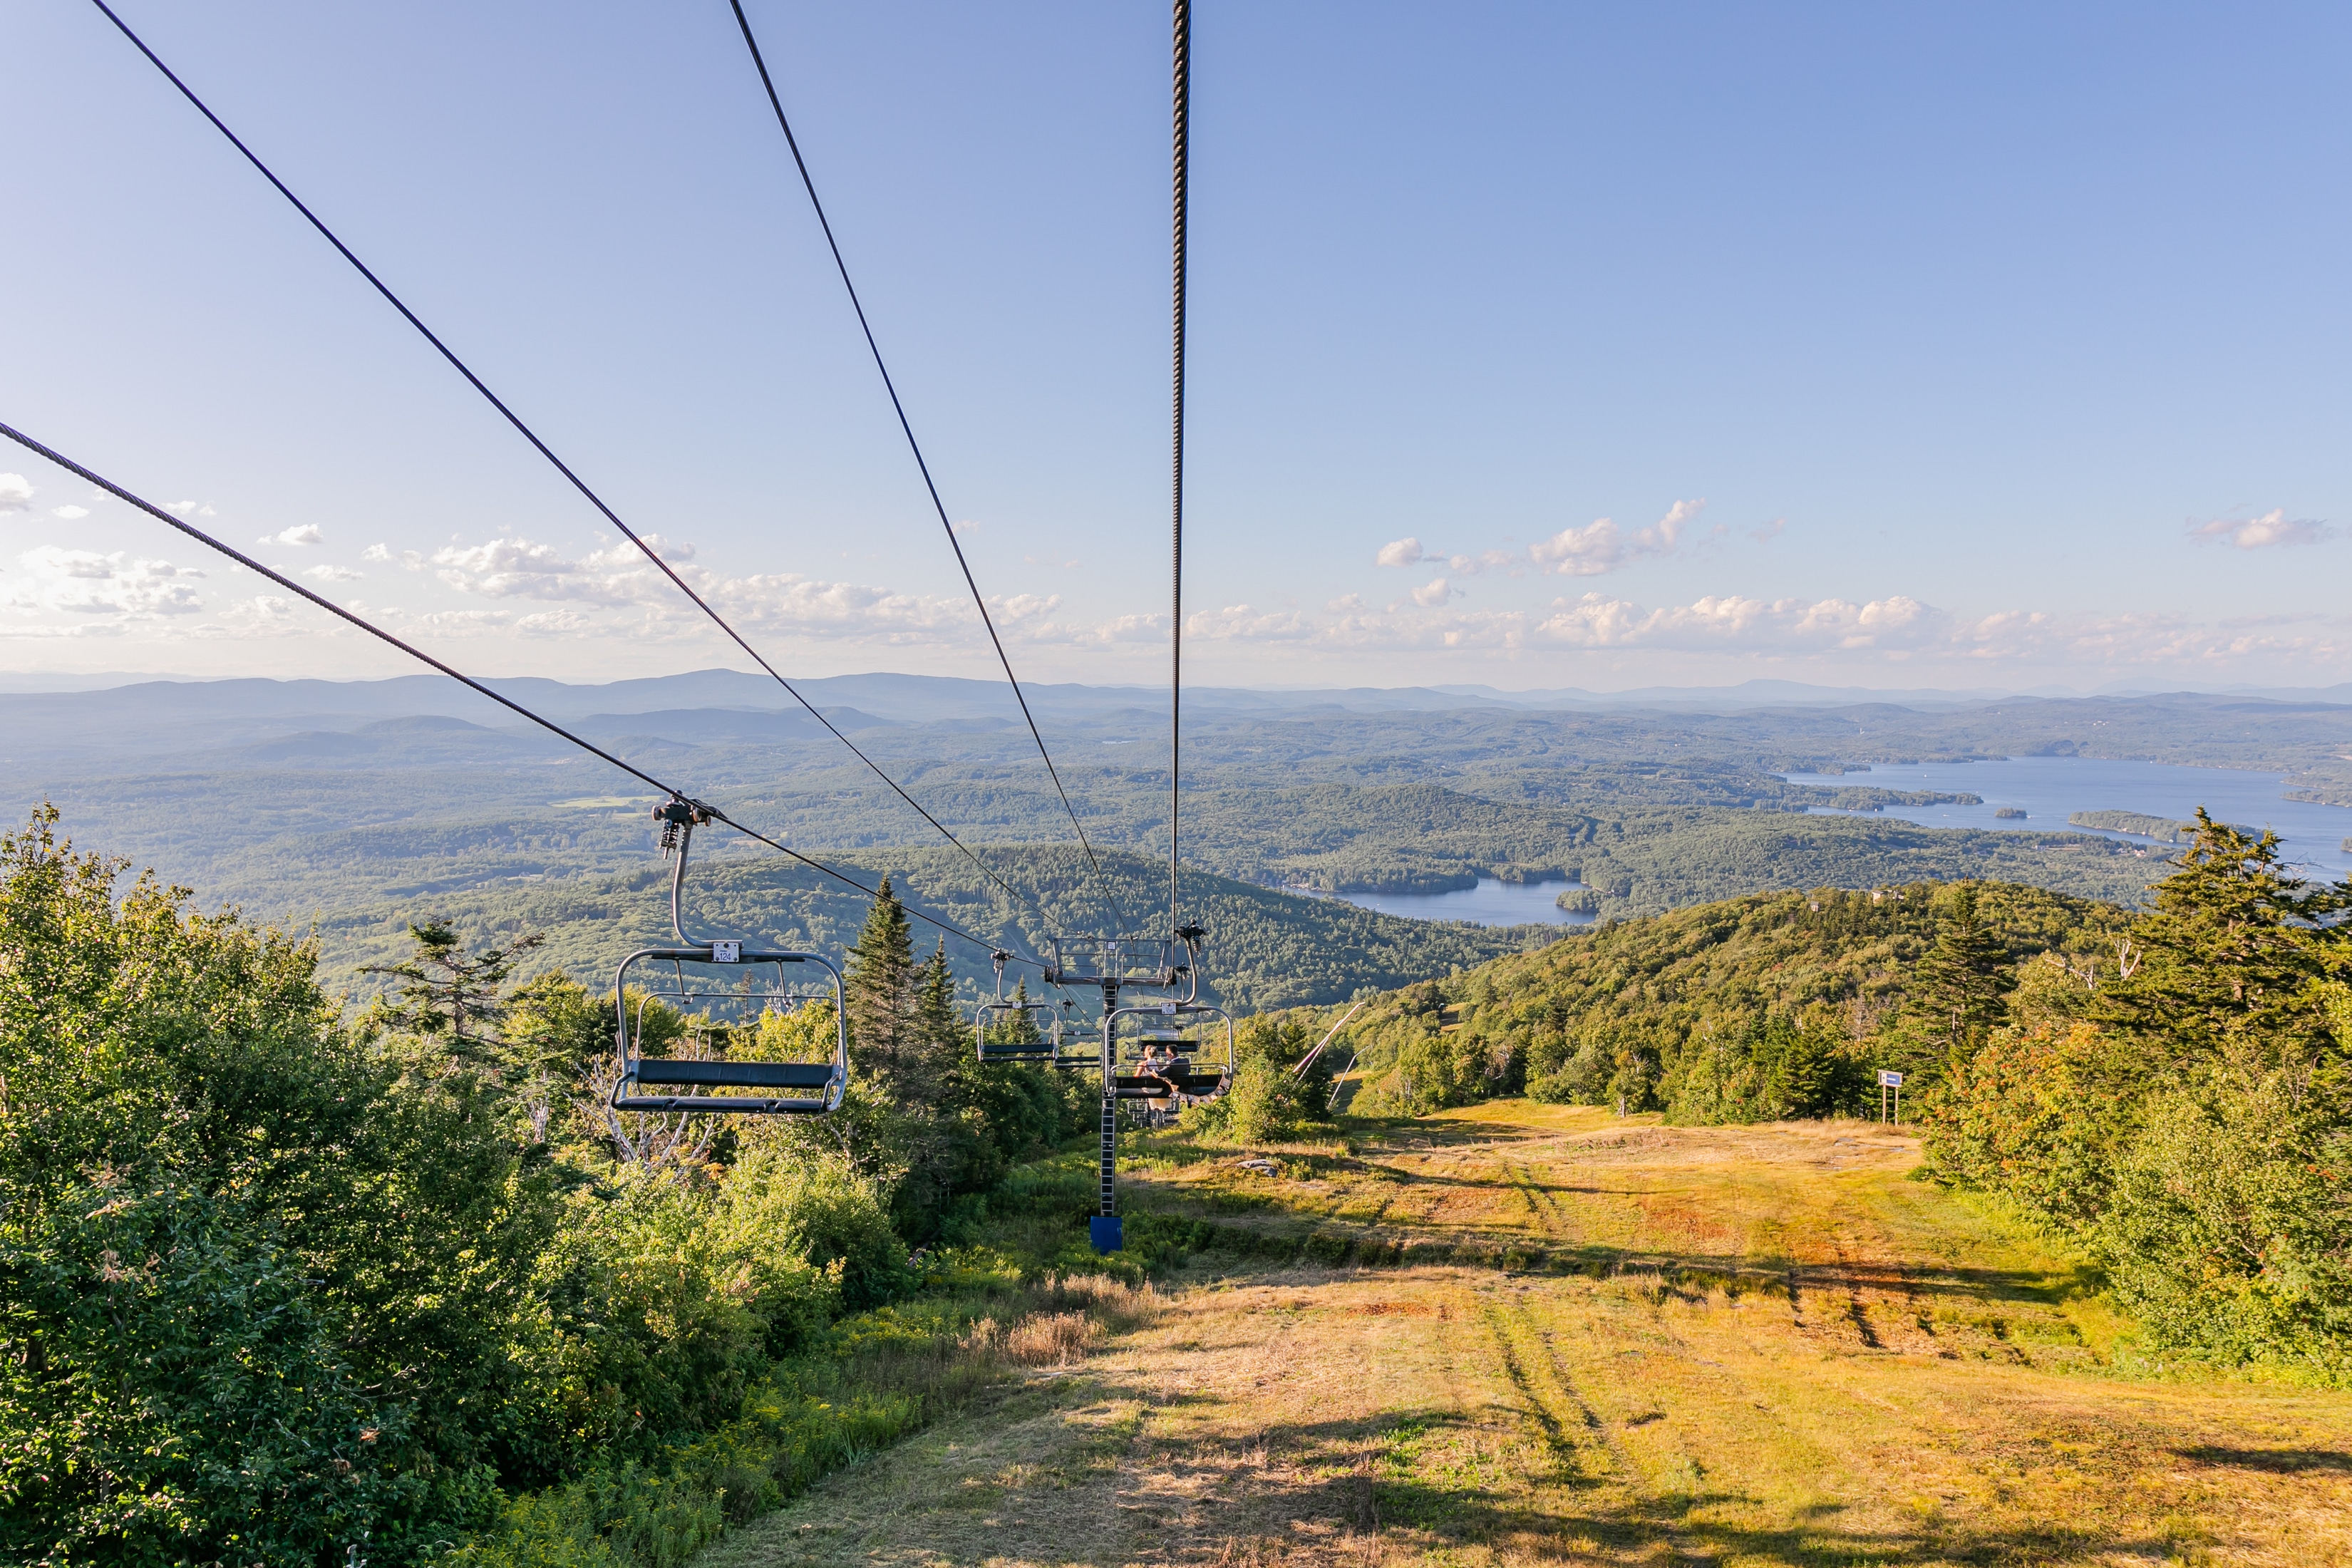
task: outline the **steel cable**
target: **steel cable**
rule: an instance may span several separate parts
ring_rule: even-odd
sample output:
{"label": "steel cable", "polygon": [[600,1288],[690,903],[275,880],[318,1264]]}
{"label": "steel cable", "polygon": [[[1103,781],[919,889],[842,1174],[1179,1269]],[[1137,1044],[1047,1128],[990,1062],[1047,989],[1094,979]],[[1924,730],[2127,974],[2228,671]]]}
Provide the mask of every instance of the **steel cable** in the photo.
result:
{"label": "steel cable", "polygon": [[1172,295],[1172,454],[1169,915],[1171,935],[1179,927],[1179,847],[1181,738],[1181,662],[1182,629],[1182,546],[1186,373],[1186,321],[1188,237],[1189,85],[1190,0],[1173,0]]}
{"label": "steel cable", "polygon": [[1104,876],[1093,847],[1085,833],[1007,655],[914,432],[851,277],[760,46],[740,0],[729,1],[813,208],[928,493],[1020,709],[1106,900],[1123,921],[1126,913]]}
{"label": "steel cable", "polygon": [[[2,421],[0,435],[132,506],[281,587],[403,652],[667,795],[688,800],[684,793],[359,616],[328,599]],[[721,824],[867,896],[878,899],[878,890],[739,822],[707,803],[697,802]],[[935,928],[991,952],[999,946],[902,901],[908,914]],[[1016,955],[1017,961],[1042,969],[1045,966],[1033,958]]]}
{"label": "steel cable", "polygon": [[1012,886],[835,726],[757,651],[731,625],[633,529],[434,332],[185,83],[103,0],[91,1],[172,84],[446,360],[621,533],[735,644],[829,732],[940,835],[961,850],[982,875],[1017,900],[1027,902],[1050,926],[1051,921],[1036,900]]}

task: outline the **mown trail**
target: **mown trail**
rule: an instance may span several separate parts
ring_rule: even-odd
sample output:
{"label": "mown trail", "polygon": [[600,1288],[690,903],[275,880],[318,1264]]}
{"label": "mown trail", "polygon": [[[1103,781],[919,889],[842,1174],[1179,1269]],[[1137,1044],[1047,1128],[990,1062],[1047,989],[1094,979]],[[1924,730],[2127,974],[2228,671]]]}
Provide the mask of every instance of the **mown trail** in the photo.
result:
{"label": "mown trail", "polygon": [[2107,1364],[2116,1328],[2080,1291],[2073,1267],[1964,1202],[1904,1178],[1917,1155],[1913,1141],[1860,1122],[1692,1130],[1617,1122],[1600,1112],[1509,1103],[1391,1128],[1338,1151],[1286,1155],[1284,1177],[1250,1176],[1176,1146],[1131,1189],[1139,1203],[1204,1215],[1291,1255],[1402,1258],[1382,1267],[1242,1263],[1212,1250],[1169,1285],[1158,1321],[839,1478],[706,1554],[697,1568],[784,1563],[2352,1563],[2352,1394],[2119,1378]]}

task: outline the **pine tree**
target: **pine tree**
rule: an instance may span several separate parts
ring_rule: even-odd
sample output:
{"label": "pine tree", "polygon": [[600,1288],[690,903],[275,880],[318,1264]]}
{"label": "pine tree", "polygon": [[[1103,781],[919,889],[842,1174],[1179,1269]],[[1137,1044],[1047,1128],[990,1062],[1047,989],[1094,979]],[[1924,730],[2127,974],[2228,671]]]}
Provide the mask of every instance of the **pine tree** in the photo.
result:
{"label": "pine tree", "polygon": [[963,1027],[955,1001],[954,982],[942,942],[917,973],[915,1034],[919,1045],[913,1087],[935,1113],[949,1113],[955,1108],[948,1102],[963,1047]]}
{"label": "pine tree", "polygon": [[2342,968],[2340,940],[2323,929],[2352,902],[2345,888],[2304,884],[2283,870],[2276,835],[2266,831],[2257,838],[2216,822],[2200,807],[2197,833],[2172,873],[2153,889],[2149,909],[2117,949],[2117,978],[2098,994],[2097,1021],[2118,1027],[2138,1045],[2128,1070],[2174,1079],[2243,1049],[2272,1062],[2310,1046],[2325,1027],[2315,983]]}
{"label": "pine tree", "polygon": [[498,1068],[498,1031],[508,1009],[504,987],[521,956],[542,943],[541,934],[528,934],[506,945],[467,955],[448,921],[436,920],[408,927],[415,949],[408,962],[363,967],[362,973],[389,975],[403,982],[373,1009],[372,1022],[420,1037],[445,1043],[452,1063],[475,1070]]}
{"label": "pine tree", "polygon": [[1945,917],[1938,923],[1934,944],[1916,964],[1908,998],[1923,1014],[1928,1036],[1945,1046],[1949,1059],[1957,1063],[1976,1048],[2002,1016],[2002,997],[2013,984],[2000,943],[1980,920],[1975,886],[1964,882],[1956,890]]}
{"label": "pine tree", "polygon": [[887,876],[883,879],[867,921],[850,951],[845,994],[852,1040],[853,1059],[859,1071],[884,1087],[886,1098],[899,1105],[908,1101],[905,1086],[921,1054],[917,1026],[916,972],[908,919]]}

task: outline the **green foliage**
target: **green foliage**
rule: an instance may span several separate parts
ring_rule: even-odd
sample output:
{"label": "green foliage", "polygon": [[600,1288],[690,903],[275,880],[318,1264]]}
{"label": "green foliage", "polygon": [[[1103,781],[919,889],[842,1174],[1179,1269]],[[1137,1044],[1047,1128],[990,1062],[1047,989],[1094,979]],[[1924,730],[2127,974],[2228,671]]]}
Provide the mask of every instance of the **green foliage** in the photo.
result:
{"label": "green foliage", "polygon": [[2200,810],[2194,839],[2139,919],[2117,939],[2113,977],[2029,966],[2016,994],[2018,1022],[1994,1031],[1925,1103],[1930,1161],[1945,1176],[2007,1193],[2090,1245],[2104,1260],[2118,1300],[2143,1321],[2154,1347],[2227,1363],[2268,1365],[2327,1379],[2352,1379],[2352,945],[2338,921],[2352,889],[2303,884],[2280,867],[2276,840],[2215,823]]}
{"label": "green foliage", "polygon": [[1375,1113],[1415,1113],[1522,1089],[1538,1100],[1664,1110],[1678,1121],[1716,1121],[1823,1114],[1874,1104],[1871,1068],[1895,1066],[1933,1077],[1943,1069],[1954,1011],[1972,1031],[1995,1016],[2016,959],[2061,950],[2088,963],[2104,931],[2122,923],[2122,912],[2029,888],[1996,883],[1757,895],[1644,921],[1616,922],[1382,998],[1352,1026],[1369,1086],[1354,1108]]}
{"label": "green foliage", "polygon": [[226,918],[189,914],[180,893],[142,877],[116,902],[121,867],[58,843],[49,811],[0,845],[0,1054],[9,1064],[0,1139],[0,1285],[8,1342],[0,1354],[0,1536],[14,1554],[79,1558],[232,1552],[265,1540],[285,1555],[313,1554],[373,1519],[387,1532],[449,1527],[483,1500],[482,1470],[504,1455],[496,1419],[516,1383],[500,1346],[511,1292],[552,1219],[551,1185],[503,1136],[469,1078],[424,1080],[370,1057],[337,1028],[311,978],[312,951]]}
{"label": "green foliage", "polygon": [[1965,884],[1952,890],[1931,945],[1914,968],[1908,997],[1922,1033],[1943,1047],[1948,1060],[1959,1060],[1982,1041],[1987,1030],[2003,1016],[2001,998],[2013,983],[2001,944],[1979,920],[1977,888]]}
{"label": "green foliage", "polygon": [[1678,1053],[1659,1090],[1677,1121],[1700,1124],[1769,1121],[1856,1111],[1868,1096],[1869,1073],[1829,1016],[1818,1010],[1809,1014],[1801,1026],[1783,1012],[1752,1014],[1738,1030],[1705,1036]]}
{"label": "green foliage", "polygon": [[361,973],[389,976],[398,983],[371,1008],[367,1021],[375,1027],[441,1042],[457,1065],[477,1068],[493,1064],[489,1054],[507,1010],[506,986],[521,957],[540,945],[544,938],[536,932],[479,952],[466,952],[456,931],[444,920],[408,925],[415,952],[405,962],[365,966]]}
{"label": "green foliage", "polygon": [[[13,1561],[100,1562],[331,1562],[362,1541],[373,1561],[401,1564],[492,1518],[499,1491],[661,1461],[679,1444],[741,1422],[788,1359],[823,1344],[837,1310],[905,1292],[912,1282],[879,1194],[839,1157],[797,1161],[753,1142],[712,1167],[615,1163],[609,1150],[530,1124],[505,1068],[523,1045],[487,1030],[507,1001],[485,985],[464,1036],[381,1010],[348,1031],[316,986],[312,948],[186,908],[184,895],[58,842],[49,812],[0,844],[0,1546]],[[548,1060],[600,1059],[610,1016],[575,986],[543,981],[505,1016]],[[449,967],[480,975],[480,955],[449,952]]]}
{"label": "green foliage", "polygon": [[2247,1082],[2223,1078],[2202,1090],[2164,1093],[2145,1107],[2136,1134],[2118,1152],[2106,1208],[2089,1231],[2106,1261],[2117,1296],[2137,1314],[2157,1342],[2231,1363],[2274,1363],[2352,1380],[2352,1138],[2340,1100],[2330,1105],[2299,1094],[2286,1076],[2269,1072]]}
{"label": "green foliage", "polygon": [[1333,1124],[1329,1105],[1334,1065],[1326,1054],[1297,1071],[1319,1037],[1309,1017],[1288,1016],[1255,1016],[1242,1021],[1236,1031],[1233,1081],[1224,1095],[1187,1107],[1180,1115],[1181,1125],[1209,1141],[1247,1145],[1294,1140]]}

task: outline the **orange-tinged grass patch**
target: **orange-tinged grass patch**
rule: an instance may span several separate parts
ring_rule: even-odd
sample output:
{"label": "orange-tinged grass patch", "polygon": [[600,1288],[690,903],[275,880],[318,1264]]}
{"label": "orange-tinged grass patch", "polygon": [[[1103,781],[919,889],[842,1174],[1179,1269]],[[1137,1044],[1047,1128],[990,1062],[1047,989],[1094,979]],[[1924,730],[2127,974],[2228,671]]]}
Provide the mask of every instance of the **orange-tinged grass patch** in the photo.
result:
{"label": "orange-tinged grass patch", "polygon": [[[1504,1103],[1411,1122],[1359,1125],[1348,1142],[1277,1151],[1279,1179],[1239,1171],[1230,1154],[1157,1140],[1129,1201],[1211,1220],[1251,1254],[1204,1253],[1164,1285],[1160,1315],[1067,1365],[1042,1368],[1003,1403],[911,1440],[713,1551],[701,1568],[773,1563],[1608,1563],[1612,1564],[2352,1563],[2352,1396],[2222,1382],[2134,1382],[2115,1374],[2108,1353],[2126,1331],[2091,1297],[2081,1264],[1984,1205],[1906,1179],[1917,1151],[1907,1135],[1863,1122],[1679,1130],[1586,1110]],[[1310,1247],[1360,1256],[1385,1247],[1430,1261],[1379,1268],[1303,1265]]]}

